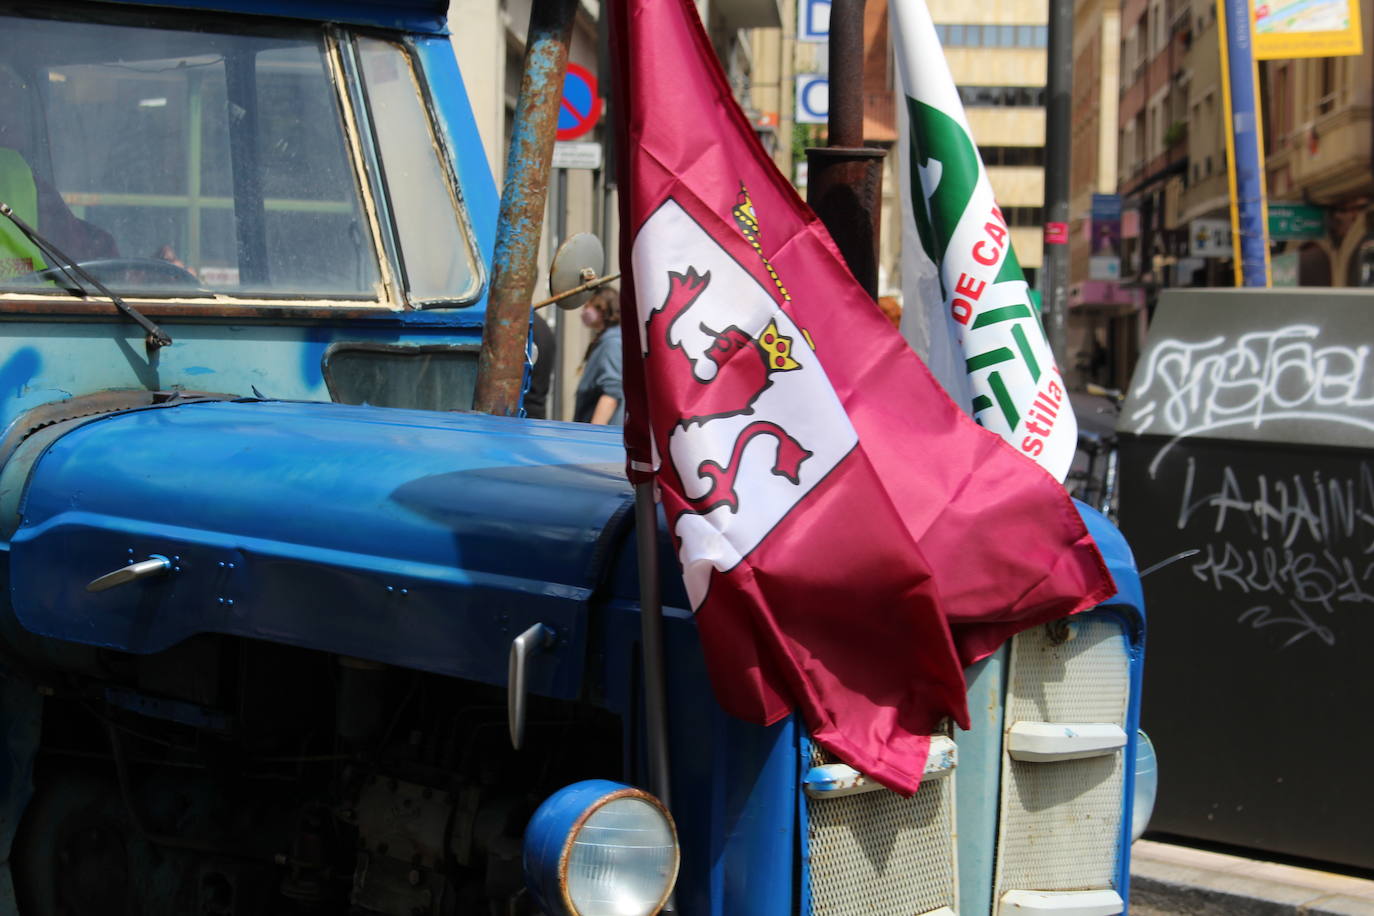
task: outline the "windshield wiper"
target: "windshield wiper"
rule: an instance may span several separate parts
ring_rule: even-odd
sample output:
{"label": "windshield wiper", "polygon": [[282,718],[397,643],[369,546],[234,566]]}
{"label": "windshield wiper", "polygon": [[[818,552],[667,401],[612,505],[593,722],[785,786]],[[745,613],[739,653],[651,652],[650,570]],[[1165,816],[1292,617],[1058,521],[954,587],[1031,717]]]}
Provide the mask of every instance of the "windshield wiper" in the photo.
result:
{"label": "windshield wiper", "polygon": [[55,263],[56,267],[71,280],[76,290],[84,296],[90,295],[77,279],[83,280],[112,302],[119,309],[147,332],[148,346],[164,347],[173,344],[172,338],[157,325],[106,287],[98,280],[17,215],[7,203],[0,201],[0,214],[6,217],[36,246]]}

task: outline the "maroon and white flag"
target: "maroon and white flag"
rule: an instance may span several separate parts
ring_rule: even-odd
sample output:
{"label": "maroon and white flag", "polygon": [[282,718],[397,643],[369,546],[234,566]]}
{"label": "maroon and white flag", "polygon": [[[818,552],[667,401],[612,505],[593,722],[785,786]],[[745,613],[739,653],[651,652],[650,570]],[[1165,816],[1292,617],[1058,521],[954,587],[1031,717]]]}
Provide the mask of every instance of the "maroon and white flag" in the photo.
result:
{"label": "maroon and white flag", "polygon": [[1114,593],[1113,583],[1085,527],[1059,483],[960,412],[851,276],[826,231],[769,160],[732,96],[690,0],[616,0],[614,45],[619,51],[623,299],[628,460],[632,480],[655,479],[678,552],[716,695],[724,709],[749,720],[770,724],[797,708],[820,746],[900,793],[916,791],[932,733],[946,716],[968,727],[963,666],[991,652],[1018,629],[1090,607]]}

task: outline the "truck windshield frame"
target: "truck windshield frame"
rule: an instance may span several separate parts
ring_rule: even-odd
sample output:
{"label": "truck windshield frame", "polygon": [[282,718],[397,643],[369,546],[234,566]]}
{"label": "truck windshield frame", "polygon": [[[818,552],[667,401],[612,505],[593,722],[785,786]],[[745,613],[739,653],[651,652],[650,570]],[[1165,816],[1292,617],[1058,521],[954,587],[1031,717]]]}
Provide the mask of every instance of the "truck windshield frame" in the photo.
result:
{"label": "truck windshield frame", "polygon": [[[475,238],[412,46],[403,40],[319,23],[235,18],[216,13],[96,8],[39,13],[0,7],[11,47],[0,53],[0,197],[110,288],[134,300],[149,314],[271,315],[302,308],[334,314],[467,305],[479,299],[484,278]],[[53,264],[0,227],[0,309],[38,314],[91,313],[67,286],[51,281]],[[392,152],[402,171],[387,175],[386,149],[376,134],[357,43],[389,48],[387,64],[399,86],[413,86],[410,137],[424,130],[425,143],[406,159]],[[426,173],[425,211],[392,198],[417,197],[413,174]],[[439,192],[451,202],[450,209],[432,206]]]}

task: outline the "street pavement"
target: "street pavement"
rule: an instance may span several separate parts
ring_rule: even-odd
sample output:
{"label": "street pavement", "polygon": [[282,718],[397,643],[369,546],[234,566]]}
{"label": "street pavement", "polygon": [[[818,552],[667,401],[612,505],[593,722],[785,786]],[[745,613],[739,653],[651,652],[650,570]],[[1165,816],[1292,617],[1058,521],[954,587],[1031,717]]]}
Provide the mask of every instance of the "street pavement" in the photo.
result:
{"label": "street pavement", "polygon": [[1320,916],[1374,916],[1374,881],[1140,839],[1132,847],[1130,916]]}

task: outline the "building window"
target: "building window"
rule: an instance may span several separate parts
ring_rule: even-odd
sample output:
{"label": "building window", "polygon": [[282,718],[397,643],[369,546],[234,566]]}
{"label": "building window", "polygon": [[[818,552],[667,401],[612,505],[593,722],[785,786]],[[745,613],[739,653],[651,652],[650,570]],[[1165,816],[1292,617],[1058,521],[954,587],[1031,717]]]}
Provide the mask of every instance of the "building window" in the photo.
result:
{"label": "building window", "polygon": [[967,107],[1045,107],[1045,87],[1011,86],[959,86],[958,90],[963,104]]}
{"label": "building window", "polygon": [[1025,166],[1044,167],[1044,146],[1028,147],[996,146],[984,146],[978,148],[985,166]]}
{"label": "building window", "polygon": [[1335,107],[1337,98],[1336,59],[1328,57],[1317,60],[1319,96],[1317,102],[1318,115],[1330,113]]}
{"label": "building window", "polygon": [[1271,122],[1275,145],[1279,147],[1284,146],[1284,140],[1291,131],[1292,111],[1290,68],[1287,63],[1275,64],[1273,86],[1274,86]]}
{"label": "building window", "polygon": [[1032,48],[1046,48],[1048,29],[1043,25],[988,25],[966,24],[936,24],[937,37],[943,47]]}
{"label": "building window", "polygon": [[1040,227],[1044,222],[1043,207],[1027,206],[1014,206],[1000,208],[1003,218],[1009,227]]}

